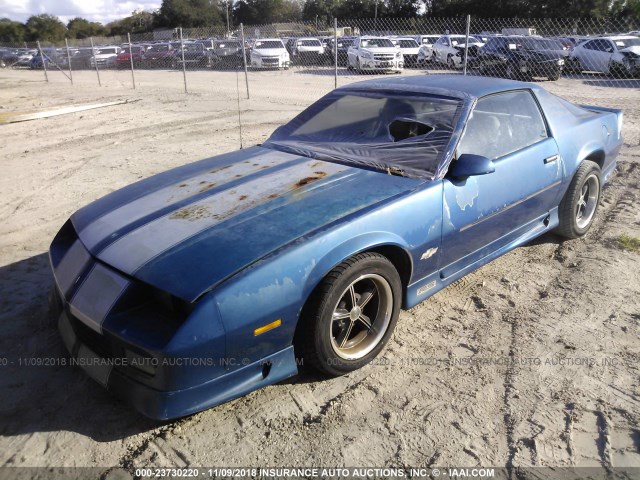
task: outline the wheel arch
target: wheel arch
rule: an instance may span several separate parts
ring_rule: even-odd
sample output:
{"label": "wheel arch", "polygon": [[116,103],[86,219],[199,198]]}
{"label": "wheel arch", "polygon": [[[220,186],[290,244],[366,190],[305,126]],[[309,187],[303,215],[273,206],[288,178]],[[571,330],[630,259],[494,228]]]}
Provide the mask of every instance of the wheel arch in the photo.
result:
{"label": "wheel arch", "polygon": [[587,160],[595,162],[602,170],[606,156],[606,155],[603,149],[599,148],[599,149],[594,150],[587,154],[583,156],[581,162]]}
{"label": "wheel arch", "polygon": [[395,234],[387,233],[381,236],[379,232],[354,237],[333,249],[325,255],[317,262],[312,272],[306,277],[307,284],[304,289],[308,294],[304,302],[303,310],[317,288],[331,271],[347,259],[361,253],[371,252],[380,254],[390,261],[400,276],[403,293],[403,304],[406,296],[406,289],[410,282],[413,270],[413,261],[409,251],[409,247],[403,239]]}

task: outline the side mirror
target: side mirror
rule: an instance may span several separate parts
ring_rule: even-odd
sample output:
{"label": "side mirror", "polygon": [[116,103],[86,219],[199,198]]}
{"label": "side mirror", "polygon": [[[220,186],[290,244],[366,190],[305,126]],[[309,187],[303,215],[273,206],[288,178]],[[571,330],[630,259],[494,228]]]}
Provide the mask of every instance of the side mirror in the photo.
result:
{"label": "side mirror", "polygon": [[451,171],[451,176],[457,178],[465,178],[471,176],[483,175],[495,172],[494,163],[488,158],[483,156],[472,154],[462,154],[456,161]]}

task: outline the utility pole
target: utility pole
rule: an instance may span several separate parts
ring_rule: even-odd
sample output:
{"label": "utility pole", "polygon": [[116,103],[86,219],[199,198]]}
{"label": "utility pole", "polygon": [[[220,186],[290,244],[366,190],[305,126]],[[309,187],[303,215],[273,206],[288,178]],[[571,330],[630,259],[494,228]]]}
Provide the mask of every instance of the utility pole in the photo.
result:
{"label": "utility pole", "polygon": [[374,30],[377,35],[377,20],[378,4],[378,0],[375,0],[375,4],[374,23]]}

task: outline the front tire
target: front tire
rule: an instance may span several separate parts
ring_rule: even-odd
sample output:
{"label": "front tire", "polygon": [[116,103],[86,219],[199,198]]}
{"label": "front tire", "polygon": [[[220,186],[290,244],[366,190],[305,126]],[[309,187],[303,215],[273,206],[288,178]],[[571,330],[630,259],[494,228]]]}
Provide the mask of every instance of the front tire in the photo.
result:
{"label": "front tire", "polygon": [[587,233],[595,217],[598,208],[601,192],[601,173],[600,168],[594,161],[584,160],[579,167],[570,184],[559,206],[559,225],[555,231],[562,236],[569,239],[579,238]]}
{"label": "front tire", "polygon": [[302,312],[297,342],[304,361],[322,372],[332,376],[338,376],[357,370],[375,358],[385,346],[391,336],[397,322],[401,305],[402,285],[397,271],[387,258],[377,253],[362,253],[354,256],[333,269],[316,289]]}

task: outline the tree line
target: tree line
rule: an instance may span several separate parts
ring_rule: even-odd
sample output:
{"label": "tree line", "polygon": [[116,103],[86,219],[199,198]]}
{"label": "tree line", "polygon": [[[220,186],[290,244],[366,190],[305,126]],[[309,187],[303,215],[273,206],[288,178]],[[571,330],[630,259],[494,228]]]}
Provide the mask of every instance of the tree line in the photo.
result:
{"label": "tree line", "polygon": [[80,39],[101,36],[114,36],[130,33],[147,33],[155,29],[183,27],[187,28],[245,24],[252,25],[302,21],[329,24],[332,18],[348,19],[381,18],[456,17],[469,14],[476,17],[518,18],[584,18],[618,20],[627,20],[640,17],[640,0],[390,0],[163,0],[159,9],[153,12],[137,10],[128,16],[105,25],[78,17],[71,20],[65,25],[58,17],[47,14],[33,15],[24,23],[5,18],[0,19],[0,42],[16,43],[40,40],[54,42],[62,41],[66,38]]}

